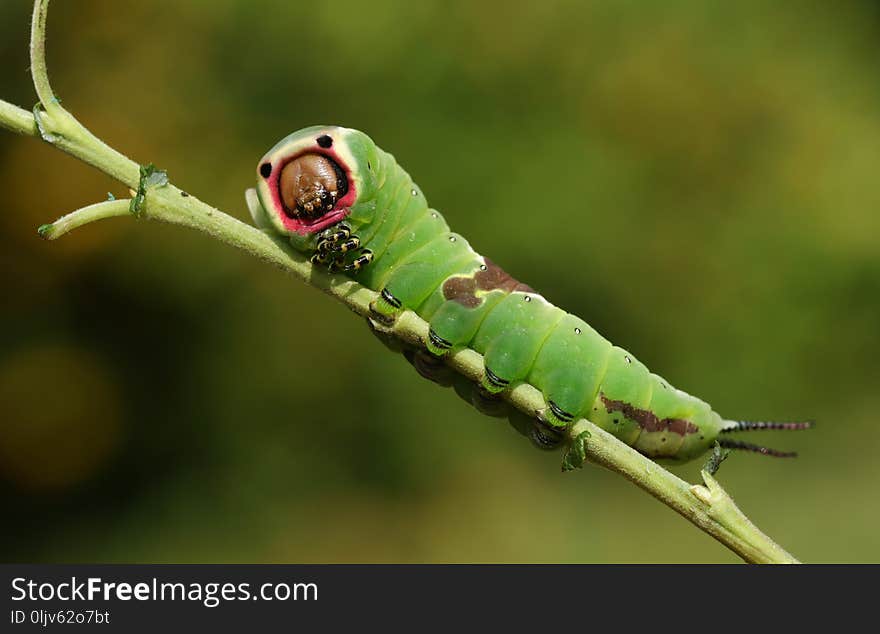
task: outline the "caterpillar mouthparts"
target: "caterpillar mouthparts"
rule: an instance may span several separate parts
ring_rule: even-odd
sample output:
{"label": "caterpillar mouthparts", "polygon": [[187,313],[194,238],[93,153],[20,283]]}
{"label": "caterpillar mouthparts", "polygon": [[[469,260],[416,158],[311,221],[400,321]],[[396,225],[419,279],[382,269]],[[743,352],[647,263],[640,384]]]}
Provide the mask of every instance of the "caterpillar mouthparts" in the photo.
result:
{"label": "caterpillar mouthparts", "polygon": [[341,167],[328,157],[320,154],[308,153],[295,158],[285,165],[281,172],[278,183],[285,214],[291,218],[297,219],[314,220],[333,210],[338,200],[344,197],[348,189],[348,182]]}

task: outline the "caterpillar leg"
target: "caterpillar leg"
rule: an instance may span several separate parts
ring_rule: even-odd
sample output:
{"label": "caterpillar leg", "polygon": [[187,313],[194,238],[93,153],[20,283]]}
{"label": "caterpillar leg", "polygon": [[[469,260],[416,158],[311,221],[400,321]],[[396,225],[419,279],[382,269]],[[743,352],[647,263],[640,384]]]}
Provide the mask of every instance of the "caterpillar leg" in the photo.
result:
{"label": "caterpillar leg", "polygon": [[350,263],[342,266],[342,270],[349,272],[356,272],[369,264],[373,259],[373,253],[367,249],[363,249],[360,254]]}
{"label": "caterpillar leg", "polygon": [[[452,386],[457,396],[466,403],[474,407],[477,411],[492,417],[502,418],[507,417],[511,409],[509,404],[501,399],[487,394],[474,382],[462,375],[454,373]],[[424,354],[438,362],[443,362],[425,351]]]}
{"label": "caterpillar leg", "polygon": [[345,263],[345,252],[341,251],[318,251],[312,255],[309,262],[327,267],[331,271],[357,272],[370,263],[373,259],[373,255],[371,251],[367,249],[363,249],[358,256],[353,259],[350,263]]}
{"label": "caterpillar leg", "polygon": [[433,356],[422,350],[404,350],[403,354],[405,357],[422,377],[445,387],[452,385],[457,375],[454,371],[441,360]]}
{"label": "caterpillar leg", "polygon": [[551,450],[558,448],[562,442],[562,436],[559,431],[545,424],[541,421],[535,420],[529,436],[534,446],[540,449]]}
{"label": "caterpillar leg", "polygon": [[382,324],[390,326],[395,322],[397,317],[403,309],[401,300],[395,297],[387,288],[383,288],[377,298],[371,302],[370,307],[371,316]]}
{"label": "caterpillar leg", "polygon": [[318,252],[326,252],[340,254],[348,253],[357,249],[360,247],[360,239],[356,236],[351,236],[342,241],[335,241],[323,240],[319,241],[317,248]]}
{"label": "caterpillar leg", "polygon": [[563,436],[559,431],[551,427],[534,417],[529,416],[516,408],[510,407],[507,416],[509,424],[519,433],[529,439],[535,447],[544,450],[553,450],[559,448],[563,442]]}
{"label": "caterpillar leg", "polygon": [[350,237],[350,230],[347,225],[340,223],[323,231],[320,235],[314,251],[310,259],[311,263],[324,266],[331,270],[339,268],[343,254],[337,247],[337,243]]}
{"label": "caterpillar leg", "polygon": [[351,229],[345,223],[340,223],[322,232],[310,261],[315,264],[323,265],[334,271],[357,272],[370,263],[374,257],[369,249],[361,249],[357,256],[349,262],[345,261],[347,254],[357,252],[362,245],[359,237],[351,234]]}
{"label": "caterpillar leg", "polygon": [[368,327],[375,337],[387,348],[393,352],[398,353],[404,353],[407,348],[405,344],[399,339],[386,330],[382,329],[381,325],[377,325],[374,321],[368,317],[366,320]]}
{"label": "caterpillar leg", "polygon": [[322,251],[316,251],[310,258],[310,263],[318,265],[325,266],[329,269],[332,269],[338,258],[335,254]]}
{"label": "caterpillar leg", "polygon": [[347,224],[341,223],[325,230],[321,235],[318,245],[319,249],[322,243],[336,243],[351,237],[351,231]]}
{"label": "caterpillar leg", "polygon": [[510,409],[509,405],[495,394],[491,394],[487,392],[478,384],[473,384],[470,396],[470,402],[478,411],[486,415],[496,417],[503,417],[507,416]]}

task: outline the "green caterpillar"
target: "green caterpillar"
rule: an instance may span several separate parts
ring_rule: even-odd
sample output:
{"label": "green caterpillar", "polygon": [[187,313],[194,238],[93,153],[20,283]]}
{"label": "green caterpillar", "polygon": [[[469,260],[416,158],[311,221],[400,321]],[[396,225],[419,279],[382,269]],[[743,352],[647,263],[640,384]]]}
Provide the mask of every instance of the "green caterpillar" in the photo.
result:
{"label": "green caterpillar", "polygon": [[[718,436],[726,432],[761,429],[804,429],[810,423],[767,423],[724,420],[701,400],[673,387],[626,351],[611,344],[581,319],[562,310],[473,250],[463,237],[451,231],[442,216],[430,207],[419,188],[389,154],[378,148],[366,134],[349,128],[320,126],[299,130],[280,141],[261,160],[257,168],[258,186],[245,194],[257,227],[287,237],[294,248],[311,256],[312,262],[356,277],[360,283],[380,293],[370,308],[376,320],[389,325],[406,308],[414,311],[431,325],[426,350],[407,351],[408,358],[424,376],[445,384],[455,383],[457,391],[488,414],[508,414],[517,428],[528,433],[540,447],[559,443],[559,431],[580,418],[588,419],[648,457],[681,463],[704,453],[718,441],[724,447],[751,450],[778,457],[795,455]],[[521,414],[506,411],[495,396],[520,380],[540,388],[548,404],[540,419],[523,420]],[[443,357],[458,347],[469,347],[484,355],[484,375],[474,390],[444,373]]]}

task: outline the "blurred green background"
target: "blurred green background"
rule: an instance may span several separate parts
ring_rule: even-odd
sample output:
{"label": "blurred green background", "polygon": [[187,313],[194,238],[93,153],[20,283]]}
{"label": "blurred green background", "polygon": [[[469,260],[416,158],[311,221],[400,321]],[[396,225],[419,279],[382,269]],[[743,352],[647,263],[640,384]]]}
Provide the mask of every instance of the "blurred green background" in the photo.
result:
{"label": "blurred green background", "polygon": [[[165,167],[176,184],[244,220],[243,189],[252,185],[256,160],[282,136],[307,124],[336,123],[364,129],[415,177],[431,202],[474,247],[638,356],[649,367],[732,418],[819,420],[811,433],[753,435],[750,439],[802,452],[795,462],[737,453],[721,468],[721,481],[758,526],[807,561],[879,561],[880,253],[880,9],[876,2],[585,2],[547,0],[527,6],[498,2],[304,2],[213,0],[130,2],[54,2],[49,21],[49,64],[57,94],[98,135],[136,159]],[[576,474],[559,474],[559,455],[538,452],[503,422],[484,417],[383,349],[361,322],[329,297],[207,237],[157,224],[113,219],[47,244],[37,238],[37,225],[124,189],[90,168],[36,141],[0,131],[2,315],[0,465],[1,545],[3,561],[186,561],[327,562],[444,561],[729,562],[737,557],[621,478],[593,467]],[[0,96],[28,108],[35,101],[27,72],[28,1],[6,0],[0,6]],[[675,469],[694,481],[700,463]]]}

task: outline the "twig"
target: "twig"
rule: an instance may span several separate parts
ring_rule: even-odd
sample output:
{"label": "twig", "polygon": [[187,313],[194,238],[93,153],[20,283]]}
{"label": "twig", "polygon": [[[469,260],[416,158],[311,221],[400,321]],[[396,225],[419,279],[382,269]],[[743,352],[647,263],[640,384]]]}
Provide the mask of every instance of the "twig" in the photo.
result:
{"label": "twig", "polygon": [[[73,229],[100,219],[132,214],[138,217],[193,228],[247,252],[286,271],[299,279],[328,293],[362,316],[368,316],[370,302],[377,294],[342,275],[333,275],[315,268],[300,254],[294,252],[282,243],[189,195],[168,182],[164,174],[151,168],[143,168],[97,138],[60,105],[50,86],[45,59],[45,30],[49,0],[36,0],[31,31],[31,68],[35,89],[42,108],[36,108],[33,114],[0,100],[0,126],[17,133],[36,137],[110,175],[137,192],[136,199],[104,202],[82,208],[38,229],[43,238],[55,239]],[[764,563],[798,563],[793,557],[755,527],[708,472],[702,471],[703,485],[690,485],[588,421],[579,420],[567,430],[568,453],[564,464],[577,468],[585,459],[617,472],[674,510],[749,562]],[[388,332],[406,343],[422,346],[427,336],[428,324],[412,311],[406,311]],[[503,395],[511,404],[531,416],[547,407],[541,392],[531,385],[520,384]],[[448,359],[449,366],[476,382],[483,372],[483,357],[469,348],[457,352]]]}
{"label": "twig", "polygon": [[102,219],[130,215],[130,199],[101,202],[81,208],[62,217],[50,224],[41,225],[38,229],[39,236],[49,240],[53,240],[80,226]]}
{"label": "twig", "polygon": [[36,131],[35,128],[35,122],[32,114],[7,102],[0,100],[0,126],[13,132],[26,135],[34,135]]}

